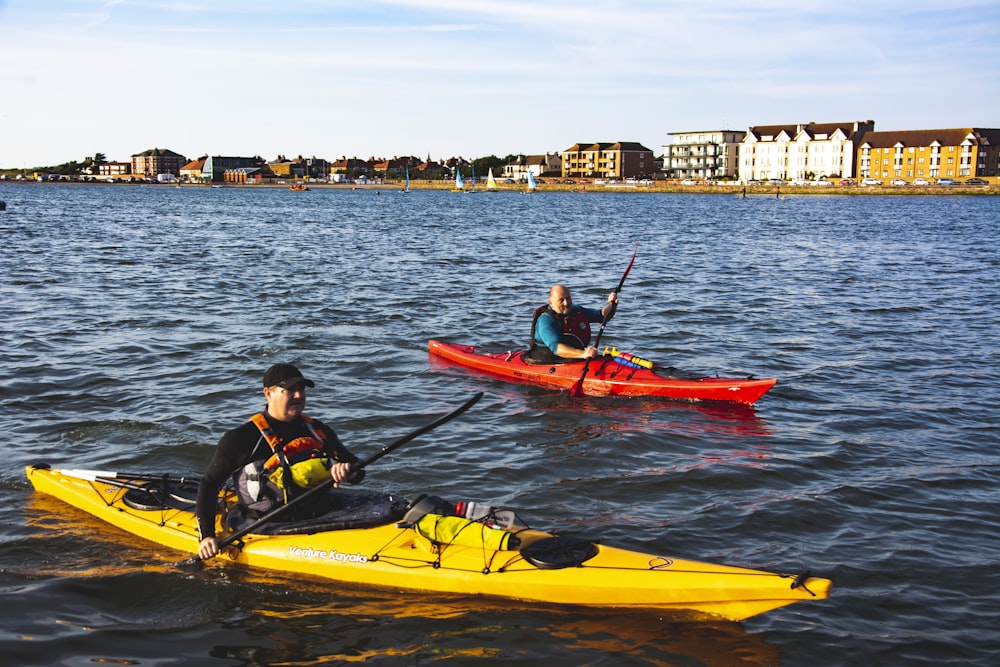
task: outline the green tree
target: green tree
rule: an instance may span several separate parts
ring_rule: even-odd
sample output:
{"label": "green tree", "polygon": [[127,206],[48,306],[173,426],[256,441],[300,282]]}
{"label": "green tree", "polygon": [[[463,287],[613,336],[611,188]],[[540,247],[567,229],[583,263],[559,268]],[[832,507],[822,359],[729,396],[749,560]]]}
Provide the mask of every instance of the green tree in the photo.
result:
{"label": "green tree", "polygon": [[484,157],[477,158],[472,161],[473,168],[474,167],[477,173],[485,174],[491,168],[497,168],[506,163],[495,155],[491,155]]}
{"label": "green tree", "polygon": [[54,166],[48,167],[44,171],[66,176],[77,175],[81,174],[81,164],[75,161],[71,161]]}

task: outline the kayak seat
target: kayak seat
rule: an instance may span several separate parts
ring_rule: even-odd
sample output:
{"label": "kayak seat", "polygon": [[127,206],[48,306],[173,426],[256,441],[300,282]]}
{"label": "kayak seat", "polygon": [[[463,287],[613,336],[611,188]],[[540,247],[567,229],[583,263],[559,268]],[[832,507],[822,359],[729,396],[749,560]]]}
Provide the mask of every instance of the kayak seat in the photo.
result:
{"label": "kayak seat", "polygon": [[[329,493],[332,509],[324,514],[306,519],[294,521],[281,521],[280,516],[256,528],[252,533],[268,535],[309,534],[337,530],[374,527],[399,521],[406,513],[408,502],[405,498],[383,493],[333,491]],[[257,517],[249,516],[244,507],[238,505],[227,514],[225,521],[227,526],[237,532],[255,521]]]}
{"label": "kayak seat", "polygon": [[564,358],[555,356],[548,348],[539,347],[527,351],[522,355],[522,359],[525,363],[533,365],[561,365],[578,363],[582,364],[584,360]]}

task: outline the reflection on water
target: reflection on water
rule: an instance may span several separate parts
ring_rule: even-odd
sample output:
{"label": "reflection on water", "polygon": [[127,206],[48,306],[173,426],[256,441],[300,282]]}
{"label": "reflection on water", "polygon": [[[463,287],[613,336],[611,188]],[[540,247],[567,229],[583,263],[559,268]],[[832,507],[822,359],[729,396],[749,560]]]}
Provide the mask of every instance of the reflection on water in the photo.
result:
{"label": "reflection on water", "polygon": [[[529,608],[518,602],[482,598],[406,595],[367,590],[361,593],[339,586],[335,600],[308,582],[258,576],[245,571],[240,583],[281,588],[292,593],[291,598],[261,598],[254,615],[265,619],[273,634],[288,625],[322,628],[357,626],[379,627],[384,624],[429,627],[420,621],[434,621],[426,644],[414,644],[403,650],[394,645],[376,646],[370,638],[364,650],[346,660],[404,655],[419,656],[428,652],[455,657],[516,657],[523,659],[548,653],[556,638],[565,658],[559,664],[575,664],[571,656],[629,656],[651,660],[650,664],[679,665],[701,664],[714,666],[778,664],[780,652],[759,634],[748,633],[739,624],[678,616],[670,618],[649,610],[601,610],[553,608],[533,603]],[[501,645],[496,640],[501,634],[505,638]]]}
{"label": "reflection on water", "polygon": [[566,415],[587,414],[603,418],[601,429],[596,431],[589,427],[582,427],[577,441],[584,442],[600,437],[602,430],[625,432],[648,432],[669,431],[682,435],[711,438],[715,436],[766,437],[773,434],[766,420],[758,416],[756,407],[736,403],[716,402],[687,402],[654,397],[573,397],[564,391],[509,383],[473,373],[457,368],[453,363],[429,356],[429,366],[436,372],[450,373],[465,379],[469,386],[488,386],[491,395],[498,397],[512,414],[541,412],[555,418]]}

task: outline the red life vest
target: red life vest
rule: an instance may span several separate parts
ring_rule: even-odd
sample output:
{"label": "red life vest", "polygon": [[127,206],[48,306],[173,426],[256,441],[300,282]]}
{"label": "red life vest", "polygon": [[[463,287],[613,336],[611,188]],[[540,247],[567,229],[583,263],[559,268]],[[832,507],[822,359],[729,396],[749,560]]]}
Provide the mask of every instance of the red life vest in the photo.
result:
{"label": "red life vest", "polygon": [[554,318],[560,329],[560,342],[571,347],[582,349],[586,348],[591,339],[591,325],[586,315],[579,307],[573,307],[566,316],[559,315],[546,304],[535,309],[533,316],[531,335],[531,345],[533,349],[541,346],[535,338],[535,332],[538,320],[541,315],[547,313]]}

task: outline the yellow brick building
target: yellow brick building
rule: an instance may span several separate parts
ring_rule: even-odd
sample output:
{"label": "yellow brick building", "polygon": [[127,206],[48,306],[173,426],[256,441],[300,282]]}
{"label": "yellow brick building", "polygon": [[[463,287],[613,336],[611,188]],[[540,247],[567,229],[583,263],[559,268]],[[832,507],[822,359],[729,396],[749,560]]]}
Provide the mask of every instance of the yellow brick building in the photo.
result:
{"label": "yellow brick building", "polygon": [[882,179],[900,179],[911,181],[917,178],[930,179],[948,178],[953,179],[997,176],[1000,171],[1000,130],[981,128],[954,128],[931,130],[913,130],[890,132],[868,132],[858,146],[858,176]]}

